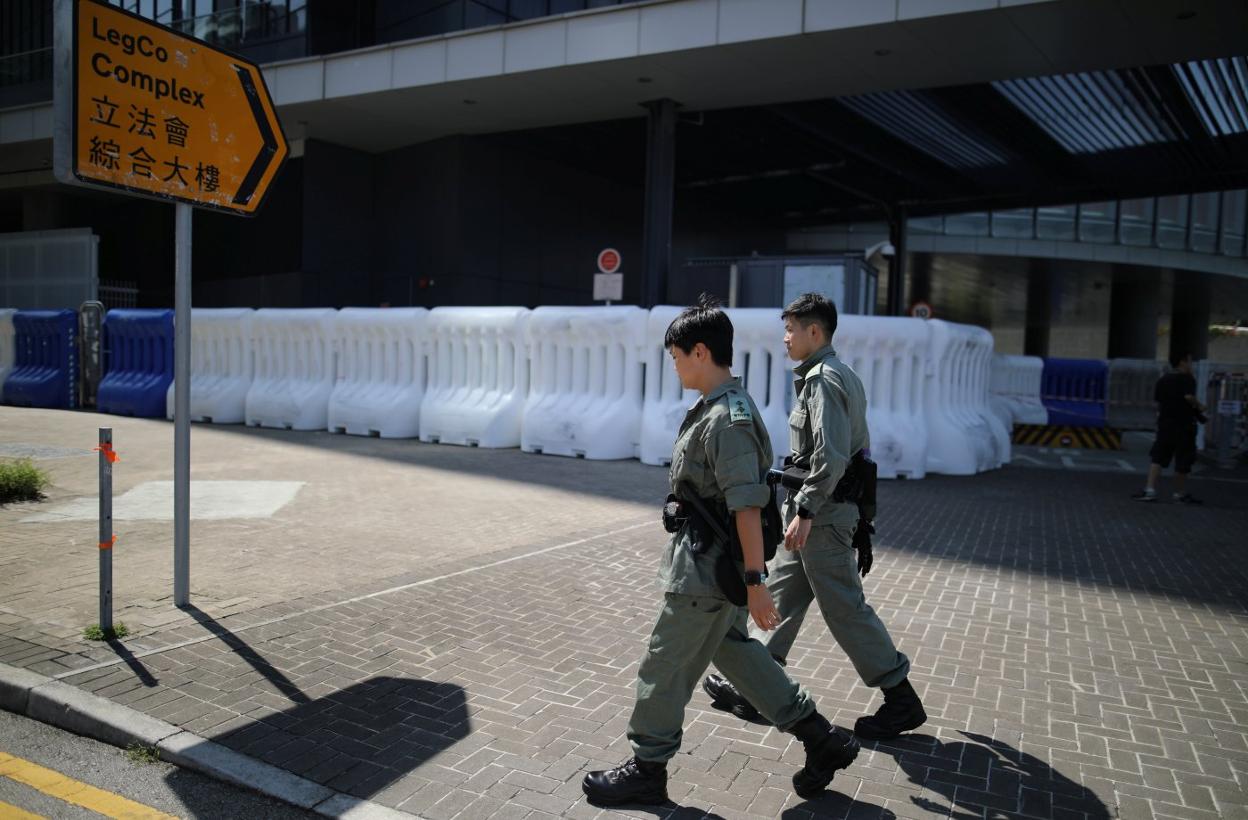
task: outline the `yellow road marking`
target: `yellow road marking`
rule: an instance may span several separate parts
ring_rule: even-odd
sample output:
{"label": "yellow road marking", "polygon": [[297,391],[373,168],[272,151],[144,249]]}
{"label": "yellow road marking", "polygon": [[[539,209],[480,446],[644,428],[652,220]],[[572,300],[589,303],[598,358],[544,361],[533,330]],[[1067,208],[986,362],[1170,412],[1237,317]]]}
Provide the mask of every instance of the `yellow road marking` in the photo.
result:
{"label": "yellow road marking", "polygon": [[42,815],[34,814],[26,811],[16,806],[0,801],[0,820],[47,820]]}
{"label": "yellow road marking", "polygon": [[48,795],[117,820],[178,820],[173,816],[107,791],[70,778],[55,771],[0,751],[0,775],[33,788]]}

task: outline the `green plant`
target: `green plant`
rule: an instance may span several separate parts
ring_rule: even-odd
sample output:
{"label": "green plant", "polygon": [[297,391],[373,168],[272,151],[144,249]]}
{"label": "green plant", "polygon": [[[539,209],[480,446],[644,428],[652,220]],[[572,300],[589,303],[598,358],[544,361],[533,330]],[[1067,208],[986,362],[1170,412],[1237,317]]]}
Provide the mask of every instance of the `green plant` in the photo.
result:
{"label": "green plant", "polygon": [[124,622],[117,622],[111,630],[104,630],[98,624],[94,624],[84,630],[84,639],[98,641],[119,639],[126,637],[129,633],[128,628]]}
{"label": "green plant", "polygon": [[159,752],[157,748],[153,746],[148,746],[138,742],[133,742],[126,747],[125,753],[128,759],[132,762],[138,764],[144,764],[159,762]]}
{"label": "green plant", "polygon": [[30,459],[24,458],[8,462],[0,462],[0,505],[16,501],[39,500],[42,496],[42,491],[51,483],[47,473],[35,466]]}

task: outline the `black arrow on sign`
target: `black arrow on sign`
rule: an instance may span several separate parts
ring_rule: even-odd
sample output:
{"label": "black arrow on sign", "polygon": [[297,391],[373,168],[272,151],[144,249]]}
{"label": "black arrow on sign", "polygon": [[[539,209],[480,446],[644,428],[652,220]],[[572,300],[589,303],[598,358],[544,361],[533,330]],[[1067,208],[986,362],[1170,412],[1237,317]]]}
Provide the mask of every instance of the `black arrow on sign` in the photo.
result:
{"label": "black arrow on sign", "polygon": [[278,148],[275,135],[269,123],[257,88],[254,83],[250,72],[246,67],[234,64],[236,70],[262,137],[263,145],[244,178],[233,199],[235,205],[244,205],[248,204]]}

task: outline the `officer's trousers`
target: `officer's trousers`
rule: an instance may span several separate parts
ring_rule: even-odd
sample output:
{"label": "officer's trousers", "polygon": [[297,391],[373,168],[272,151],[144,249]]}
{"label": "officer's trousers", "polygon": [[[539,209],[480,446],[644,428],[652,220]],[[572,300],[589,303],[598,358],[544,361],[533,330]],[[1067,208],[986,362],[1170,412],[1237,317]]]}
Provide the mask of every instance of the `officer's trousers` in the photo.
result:
{"label": "officer's trousers", "polygon": [[758,710],[778,727],[785,730],[814,712],[814,703],[807,692],[792,681],[761,644],[747,635],[748,610],[716,597],[667,593],[646,653],[639,667],[636,691],[637,699],[626,733],[636,756],[643,761],[665,762],[676,754],[683,735],[684,709],[711,661]]}
{"label": "officer's trousers", "polygon": [[908,676],[909,659],[897,649],[882,621],[866,601],[857,568],[857,556],[852,546],[853,526],[818,525],[813,527],[806,544],[801,551],[789,551],[781,544],[771,566],[767,583],[782,621],[775,630],[768,632],[756,631],[752,633],[777,659],[786,659],[812,601],[817,601],[828,628],[867,686],[888,688],[898,684]]}

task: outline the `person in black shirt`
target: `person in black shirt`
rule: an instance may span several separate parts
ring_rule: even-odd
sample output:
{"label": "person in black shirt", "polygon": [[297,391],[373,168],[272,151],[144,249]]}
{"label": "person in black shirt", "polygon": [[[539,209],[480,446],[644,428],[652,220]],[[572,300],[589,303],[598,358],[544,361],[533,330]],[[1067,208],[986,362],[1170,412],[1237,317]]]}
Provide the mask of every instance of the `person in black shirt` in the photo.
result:
{"label": "person in black shirt", "polygon": [[1144,490],[1134,495],[1134,499],[1145,502],[1155,501],[1157,497],[1156,487],[1162,470],[1173,460],[1175,464],[1175,486],[1173,500],[1179,503],[1196,504],[1202,503],[1185,491],[1186,480],[1195,461],[1197,424],[1204,421],[1204,407],[1195,396],[1197,388],[1192,372],[1192,360],[1189,353],[1171,357],[1173,371],[1162,376],[1157,382],[1154,393],[1158,408],[1157,434],[1150,455],[1152,461]]}

